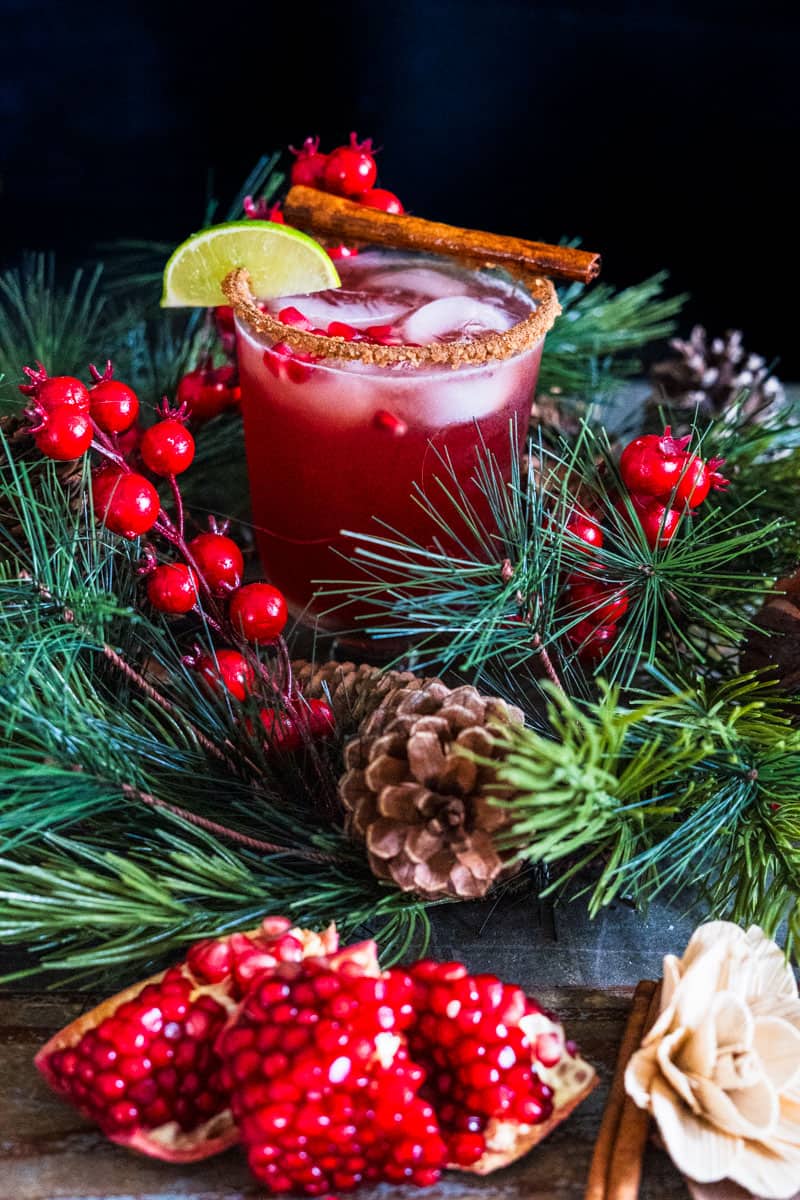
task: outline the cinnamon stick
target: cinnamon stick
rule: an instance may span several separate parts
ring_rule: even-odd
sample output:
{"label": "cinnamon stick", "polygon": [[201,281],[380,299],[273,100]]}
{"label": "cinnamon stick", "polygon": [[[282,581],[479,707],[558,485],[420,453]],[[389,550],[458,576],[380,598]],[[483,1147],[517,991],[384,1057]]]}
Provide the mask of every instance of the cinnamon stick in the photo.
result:
{"label": "cinnamon stick", "polygon": [[654,981],[642,980],[636,987],[630,1012],[618,1054],[614,1074],[594,1150],[584,1200],[606,1200],[612,1194],[608,1191],[609,1173],[626,1098],[624,1087],[624,1074],[629,1060],[642,1041],[654,995],[658,992],[658,986]]}
{"label": "cinnamon stick", "polygon": [[[606,1200],[638,1200],[644,1153],[650,1122],[650,1114],[637,1106],[629,1096],[625,1094],[608,1172]],[[643,1037],[655,1021],[659,1012],[661,989],[659,984],[654,990],[642,1030]],[[621,1071],[624,1077],[624,1065]]]}
{"label": "cinnamon stick", "polygon": [[552,245],[493,233],[466,229],[405,214],[389,214],[316,189],[298,185],[291,188],[284,205],[284,215],[290,223],[314,233],[343,240],[447,255],[472,263],[492,263],[506,267],[513,273],[515,268],[559,279],[588,283],[599,274],[601,262],[599,255],[569,247]]}

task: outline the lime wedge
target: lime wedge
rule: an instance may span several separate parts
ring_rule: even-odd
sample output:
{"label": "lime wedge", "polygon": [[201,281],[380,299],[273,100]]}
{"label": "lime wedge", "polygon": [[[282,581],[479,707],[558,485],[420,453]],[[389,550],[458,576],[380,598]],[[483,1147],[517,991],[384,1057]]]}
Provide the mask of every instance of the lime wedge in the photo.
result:
{"label": "lime wedge", "polygon": [[164,270],[162,307],[212,307],[228,303],[220,286],[227,273],[239,267],[245,267],[251,276],[253,293],[261,300],[308,293],[341,286],[338,274],[329,256],[322,246],[304,233],[282,224],[249,219],[213,226],[191,236],[174,251]]}

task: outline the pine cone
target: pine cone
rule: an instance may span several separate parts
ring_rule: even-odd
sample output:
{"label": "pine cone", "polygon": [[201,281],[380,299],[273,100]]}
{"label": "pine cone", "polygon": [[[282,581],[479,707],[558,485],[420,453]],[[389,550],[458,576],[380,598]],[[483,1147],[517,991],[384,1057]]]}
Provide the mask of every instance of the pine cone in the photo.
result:
{"label": "pine cone", "polygon": [[378,878],[394,881],[403,891],[414,892],[427,899],[448,897],[475,898],[483,896],[501,873],[513,870],[495,846],[494,835],[510,822],[504,809],[490,802],[496,793],[494,768],[474,762],[463,750],[488,758],[498,756],[488,725],[522,723],[522,712],[499,699],[483,697],[472,685],[451,690],[437,678],[414,682],[389,694],[345,748],[345,773],[338,786],[352,836],[365,840],[371,868]]}
{"label": "pine cone", "polygon": [[765,677],[778,680],[782,690],[790,694],[800,693],[800,569],[793,575],[777,582],[774,595],[768,597],[754,621],[755,628],[751,629],[747,636],[741,658],[741,668],[744,672],[773,668]]}
{"label": "pine cone", "polygon": [[399,687],[420,686],[422,681],[410,672],[387,670],[365,664],[357,665],[351,661],[340,663],[332,660],[321,664],[297,659],[292,665],[295,679],[303,695],[309,699],[325,699],[332,707],[337,728],[345,731],[358,729],[379,705]]}
{"label": "pine cone", "polygon": [[684,414],[686,424],[690,423],[696,410],[704,417],[718,417],[725,413],[743,392],[748,393],[742,407],[742,418],[749,423],[761,423],[785,402],[784,390],[779,380],[770,374],[762,357],[747,352],[742,345],[742,334],[738,331],[729,331],[724,338],[714,338],[709,345],[705,329],[698,325],[693,328],[688,341],[674,339],[669,343],[678,356],[653,365],[650,376],[657,390],[647,400],[648,413],[660,422],[659,409],[668,408],[673,424],[678,424],[677,415]]}

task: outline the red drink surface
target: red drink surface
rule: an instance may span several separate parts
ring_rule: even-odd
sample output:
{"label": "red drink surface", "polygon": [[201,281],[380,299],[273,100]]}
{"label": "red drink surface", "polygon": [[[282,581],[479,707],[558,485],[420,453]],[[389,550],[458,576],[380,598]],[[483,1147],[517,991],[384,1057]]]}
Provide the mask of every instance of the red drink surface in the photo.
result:
{"label": "red drink surface", "polygon": [[[370,606],[354,604],[325,616],[323,610],[338,602],[334,597],[311,599],[321,580],[364,582],[367,577],[341,555],[352,555],[356,542],[341,535],[341,529],[374,534],[387,533],[378,520],[425,546],[437,532],[411,495],[415,481],[438,501],[434,477],[444,472],[436,454],[448,454],[463,483],[472,472],[481,436],[508,479],[511,467],[510,423],[515,417],[520,440],[525,434],[544,341],[513,357],[476,366],[390,367],[328,358],[294,368],[290,360],[277,365],[268,340],[237,320],[238,354],[253,521],[266,575],[285,594],[291,611],[330,629],[344,629]],[[505,280],[418,255],[373,251],[338,264],[343,288],[269,303],[273,313],[293,307],[324,331],[332,320],[361,329],[387,325],[403,342],[463,341],[487,329],[510,329],[535,307],[523,289]]]}

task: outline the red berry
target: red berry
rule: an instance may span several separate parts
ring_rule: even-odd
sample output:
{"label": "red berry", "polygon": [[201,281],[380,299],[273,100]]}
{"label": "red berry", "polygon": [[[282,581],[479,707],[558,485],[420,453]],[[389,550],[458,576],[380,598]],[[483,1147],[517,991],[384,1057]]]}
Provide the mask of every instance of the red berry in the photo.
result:
{"label": "red berry", "polygon": [[629,600],[626,590],[622,587],[615,588],[590,581],[573,584],[570,588],[569,597],[571,606],[580,610],[588,610],[585,620],[597,626],[615,624],[627,611]]}
{"label": "red berry", "polygon": [[[630,499],[648,544],[652,549],[665,546],[671,541],[683,516],[682,512],[668,507],[658,499],[634,494]],[[624,500],[619,500],[616,508],[627,522],[631,523],[630,514]]]}
{"label": "red berry", "polygon": [[359,251],[357,247],[349,247],[343,244],[339,244],[326,248],[330,258],[335,261],[343,259],[347,259],[358,255]]}
{"label": "red berry", "polygon": [[68,461],[78,458],[88,450],[92,442],[93,433],[91,423],[87,414],[75,405],[66,404],[46,412],[44,425],[35,435],[35,442],[40,452],[50,458],[60,461]]}
{"label": "red berry", "polygon": [[179,562],[158,565],[149,578],[147,585],[147,595],[153,607],[163,612],[177,614],[185,613],[191,610],[197,602],[197,575],[188,565]]}
{"label": "red berry", "polygon": [[373,188],[377,174],[377,169],[372,152],[372,143],[370,139],[359,144],[356,133],[351,133],[349,145],[336,148],[329,156],[325,165],[323,179],[325,188],[334,193],[346,196],[359,196]]}
{"label": "red berry", "polygon": [[234,626],[248,640],[259,644],[272,641],[280,635],[285,626],[288,616],[285,598],[279,590],[268,583],[254,583],[243,586],[232,596],[230,604],[230,618]]}
{"label": "red berry", "polygon": [[231,589],[239,587],[244,572],[244,562],[241,550],[234,540],[220,533],[205,532],[198,535],[188,543],[188,549],[199,571],[213,593],[220,595]]}
{"label": "red berry", "polygon": [[180,420],[166,419],[158,422],[147,429],[141,439],[140,452],[145,465],[158,476],[178,475],[187,469],[192,463],[195,452],[195,443],[193,437]]}
{"label": "red berry", "polygon": [[404,213],[404,208],[400,200],[394,193],[382,188],[371,188],[359,196],[359,202],[365,206],[383,211],[392,214],[399,215]]}
{"label": "red berry", "polygon": [[150,481],[140,474],[122,472],[113,467],[94,474],[92,482],[92,494],[95,513],[110,531],[131,539],[147,532],[156,522],[160,508],[158,494]]}
{"label": "red berry", "polygon": [[214,690],[219,690],[220,682],[238,701],[244,701],[248,692],[252,690],[255,680],[254,669],[239,652],[231,649],[220,649],[215,651],[215,657],[203,654],[197,661],[197,669]]}
{"label": "red berry", "polygon": [[728,480],[721,476],[718,469],[725,460],[717,458],[706,461],[695,455],[686,455],[674,493],[670,498],[671,505],[677,508],[697,506],[704,502],[711,490],[721,490],[728,486]]}
{"label": "red berry", "polygon": [[232,307],[227,305],[218,305],[215,310],[215,317],[218,330],[222,334],[233,334],[235,331],[234,318],[234,312]]}
{"label": "red berry", "polygon": [[274,203],[269,209],[267,213],[267,220],[273,223],[281,224],[285,224],[285,218],[280,203]]}
{"label": "red berry", "polygon": [[295,156],[295,161],[292,165],[290,175],[292,185],[299,185],[319,188],[323,186],[323,179],[329,156],[319,151],[319,138],[308,137],[304,141],[303,145],[299,151],[290,146],[291,151]]}
{"label": "red berry", "polygon": [[335,731],[335,720],[333,712],[330,706],[324,699],[312,698],[307,702],[308,708],[303,713],[310,733],[313,737],[320,738],[327,737]]}
{"label": "red berry", "polygon": [[572,627],[568,633],[570,640],[579,647],[578,656],[581,660],[589,662],[596,662],[605,657],[612,645],[617,633],[616,626],[612,624],[599,627],[590,620],[585,620]]}
{"label": "red berry", "polygon": [[301,733],[293,717],[287,713],[264,708],[259,711],[259,719],[267,734],[271,748],[280,753],[287,753],[295,751],[302,746],[303,740]]}
{"label": "red berry", "polygon": [[635,439],[624,448],[620,461],[620,474],[629,492],[665,499],[669,498],[677,482],[686,459],[685,448],[689,441],[689,437],[674,439],[668,425],[662,435],[644,435]]}
{"label": "red berry", "polygon": [[26,367],[23,371],[31,382],[19,386],[19,390],[24,394],[33,397],[39,408],[46,413],[65,405],[74,407],[88,413],[90,403],[88,390],[81,380],[74,377],[62,376],[48,378],[46,371],[40,366],[39,370]]}
{"label": "red berry", "polygon": [[586,513],[580,510],[575,510],[567,520],[566,527],[574,536],[597,550],[603,546],[603,533],[597,522]]}
{"label": "red berry", "polygon": [[134,391],[122,382],[110,378],[100,380],[90,389],[89,396],[91,416],[101,430],[111,434],[122,433],[129,429],[136,420],[139,410],[139,401]]}
{"label": "red berry", "polygon": [[229,365],[217,368],[197,369],[188,373],[181,379],[177,391],[177,400],[179,404],[186,403],[190,417],[197,421],[207,421],[239,403],[240,390],[236,382],[236,368]]}

